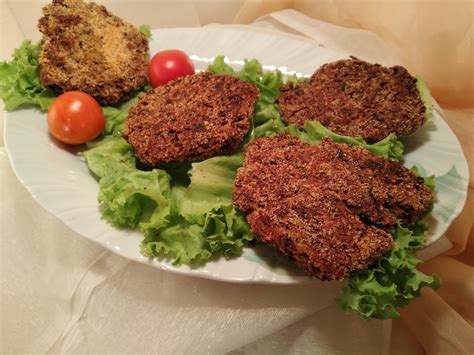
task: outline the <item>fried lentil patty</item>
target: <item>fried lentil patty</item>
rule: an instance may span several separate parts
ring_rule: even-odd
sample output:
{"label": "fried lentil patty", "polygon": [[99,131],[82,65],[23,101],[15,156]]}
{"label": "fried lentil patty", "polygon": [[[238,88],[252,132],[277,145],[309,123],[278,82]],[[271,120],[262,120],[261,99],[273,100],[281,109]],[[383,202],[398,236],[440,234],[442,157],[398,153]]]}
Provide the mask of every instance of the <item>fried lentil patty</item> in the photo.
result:
{"label": "fried lentil patty", "polygon": [[39,20],[39,29],[43,34],[43,43],[39,58],[39,76],[42,83],[59,91],[80,90],[93,96],[103,105],[114,104],[127,97],[143,85],[147,78],[147,65],[148,42],[144,34],[130,24],[108,12],[106,8],[93,3],[86,3],[81,0],[53,0],[52,4],[47,5],[43,9],[44,16]]}
{"label": "fried lentil patty", "polygon": [[431,190],[425,186],[423,178],[417,176],[397,162],[376,156],[362,148],[336,143],[326,137],[319,145],[311,145],[295,137],[281,135],[276,137],[258,139],[249,144],[245,156],[244,166],[238,170],[233,199],[234,205],[245,212],[253,233],[263,241],[274,246],[310,274],[324,280],[337,280],[345,278],[353,271],[366,268],[394,245],[389,232],[399,219],[412,223],[431,206],[433,198]]}
{"label": "fried lentil patty", "polygon": [[426,121],[426,109],[416,86],[417,79],[410,75],[406,69],[400,66],[396,66],[388,68],[377,64],[371,64],[355,58],[347,60],[342,60],[326,64],[321,67],[308,79],[302,83],[295,85],[283,85],[278,104],[286,122],[302,126],[307,121],[316,120],[329,129],[339,134],[348,136],[361,137],[371,143],[382,140],[391,133],[402,136],[411,134]]}
{"label": "fried lentil patty", "polygon": [[123,135],[133,147],[136,155],[140,160],[154,166],[159,162],[182,161],[186,160],[197,161],[217,155],[233,153],[248,132],[255,102],[258,96],[258,90],[254,85],[231,76],[225,75],[218,75],[206,72],[187,76],[179,78],[163,86],[158,86],[139,99],[138,104],[129,110]]}

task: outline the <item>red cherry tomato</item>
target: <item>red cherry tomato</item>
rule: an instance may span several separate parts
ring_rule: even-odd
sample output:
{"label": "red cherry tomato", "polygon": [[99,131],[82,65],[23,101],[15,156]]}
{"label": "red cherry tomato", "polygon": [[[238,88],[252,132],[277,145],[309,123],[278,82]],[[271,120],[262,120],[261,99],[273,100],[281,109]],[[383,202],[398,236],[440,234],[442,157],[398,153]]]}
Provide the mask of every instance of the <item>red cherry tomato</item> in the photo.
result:
{"label": "red cherry tomato", "polygon": [[97,137],[102,131],[105,125],[105,118],[102,109],[96,100],[91,96],[85,93],[78,91],[69,91],[57,97],[49,108],[47,118],[49,130],[54,137],[60,141],[67,144],[82,144]]}
{"label": "red cherry tomato", "polygon": [[194,74],[195,70],[193,63],[187,55],[187,54],[179,50],[165,50],[155,54],[151,60],[149,67],[149,76],[152,87],[156,87],[164,84],[178,77]]}

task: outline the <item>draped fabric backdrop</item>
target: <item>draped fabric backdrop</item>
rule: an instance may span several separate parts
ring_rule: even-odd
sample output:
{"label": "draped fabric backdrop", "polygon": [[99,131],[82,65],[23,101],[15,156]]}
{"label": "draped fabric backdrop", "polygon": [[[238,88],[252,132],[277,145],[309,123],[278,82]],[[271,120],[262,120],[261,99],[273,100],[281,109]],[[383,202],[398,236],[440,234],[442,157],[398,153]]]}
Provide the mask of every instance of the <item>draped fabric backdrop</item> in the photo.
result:
{"label": "draped fabric backdrop", "polygon": [[[420,267],[423,271],[440,275],[444,283],[439,291],[425,290],[422,297],[403,309],[401,318],[392,322],[368,322],[339,312],[331,302],[332,294],[320,294],[318,303],[310,295],[316,291],[312,286],[281,287],[233,285],[172,275],[127,261],[80,237],[39,207],[13,175],[0,137],[0,238],[1,264],[0,353],[51,352],[219,353],[231,351],[236,354],[313,353],[338,354],[353,352],[368,354],[474,354],[474,254],[473,209],[474,67],[473,63],[474,5],[473,1],[339,0],[233,0],[155,1],[97,0],[112,12],[136,24],[148,24],[153,28],[226,24],[254,31],[276,31],[285,36],[301,36],[318,44],[353,54],[363,59],[389,64],[399,63],[424,78],[437,102],[442,106],[447,121],[460,140],[470,168],[469,194],[465,209],[449,230],[441,250],[445,252],[429,260]],[[40,38],[36,25],[44,0],[0,0],[0,23],[1,61],[9,58],[10,52],[26,38],[36,41]]]}

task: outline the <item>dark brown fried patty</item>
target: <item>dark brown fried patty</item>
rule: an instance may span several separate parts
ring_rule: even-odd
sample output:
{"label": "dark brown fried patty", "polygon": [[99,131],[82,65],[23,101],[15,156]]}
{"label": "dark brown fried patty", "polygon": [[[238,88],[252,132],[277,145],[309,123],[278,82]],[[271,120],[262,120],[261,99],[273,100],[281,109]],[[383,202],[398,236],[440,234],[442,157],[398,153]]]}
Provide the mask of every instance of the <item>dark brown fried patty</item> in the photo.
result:
{"label": "dark brown fried patty", "polygon": [[52,4],[43,7],[44,16],[39,20],[39,29],[43,34],[43,43],[39,58],[39,75],[41,82],[45,85],[61,91],[80,90],[93,96],[103,105],[114,104],[127,97],[146,83],[147,75],[147,66],[148,42],[145,36],[137,29],[130,24],[111,14],[105,8],[94,3],[86,3],[81,0],[54,0]]}
{"label": "dark brown fried patty", "polygon": [[407,135],[412,133],[426,121],[426,109],[421,99],[416,85],[417,79],[410,75],[406,69],[400,66],[387,68],[377,64],[371,64],[354,58],[347,60],[342,60],[326,64],[321,67],[308,79],[301,84],[293,85],[284,85],[278,103],[285,121],[301,126],[307,121],[316,120],[338,134],[363,138],[370,142],[380,141],[391,133],[398,135]]}
{"label": "dark brown fried patty", "polygon": [[123,135],[133,147],[136,155],[142,161],[155,166],[158,162],[180,161],[187,160],[195,161],[218,155],[233,153],[249,130],[255,102],[258,96],[258,89],[253,85],[232,76],[207,73],[200,73],[179,78],[163,86],[158,86],[139,99],[138,104],[130,109],[126,122],[126,128]]}
{"label": "dark brown fried patty", "polygon": [[417,176],[397,162],[378,157],[362,148],[335,143],[327,137],[318,145],[311,145],[295,137],[281,135],[274,138],[258,139],[250,143],[246,152],[244,166],[238,170],[233,199],[234,205],[245,212],[253,233],[266,243],[274,246],[310,274],[324,280],[337,280],[347,277],[352,271],[366,268],[394,245],[389,232],[398,219],[413,222],[430,207],[433,198],[430,189],[426,187],[422,178]]}

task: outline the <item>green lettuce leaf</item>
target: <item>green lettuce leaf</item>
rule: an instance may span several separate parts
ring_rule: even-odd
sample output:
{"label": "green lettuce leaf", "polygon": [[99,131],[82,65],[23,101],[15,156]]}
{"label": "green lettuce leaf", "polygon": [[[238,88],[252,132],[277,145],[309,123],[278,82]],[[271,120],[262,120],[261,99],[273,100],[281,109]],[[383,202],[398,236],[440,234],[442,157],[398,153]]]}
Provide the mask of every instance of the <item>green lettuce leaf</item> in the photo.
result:
{"label": "green lettuce leaf", "polygon": [[391,134],[384,139],[374,144],[368,144],[361,138],[351,137],[339,135],[326,128],[318,121],[306,121],[302,130],[293,124],[288,126],[286,130],[290,135],[296,136],[312,144],[318,143],[325,137],[331,137],[335,142],[348,144],[362,147],[368,150],[374,154],[386,158],[390,158],[400,160],[403,158],[403,144],[399,141],[395,135]]}
{"label": "green lettuce leaf", "polygon": [[435,175],[432,175],[423,177],[424,179],[424,184],[430,188],[430,190],[435,191],[436,189],[436,177]]}
{"label": "green lettuce leaf", "polygon": [[152,39],[152,35],[150,27],[147,25],[142,25],[139,27],[139,31],[144,34],[149,41]]}
{"label": "green lettuce leaf", "polygon": [[106,122],[103,133],[105,135],[121,136],[124,128],[125,119],[127,118],[129,108],[135,105],[139,97],[147,92],[151,87],[147,84],[146,84],[132,95],[129,100],[125,102],[118,106],[108,106],[102,107],[102,110],[106,119]]}
{"label": "green lettuce leaf", "polygon": [[190,222],[204,223],[205,213],[213,209],[226,205],[231,205],[234,187],[234,181],[237,169],[243,164],[243,154],[236,154],[231,156],[221,156],[215,157],[196,163],[192,164],[190,184],[182,195],[181,212],[184,218]]}
{"label": "green lettuce leaf", "polygon": [[103,217],[112,224],[119,227],[134,227],[138,225],[143,228],[162,226],[166,225],[166,219],[170,213],[170,175],[162,170],[143,171],[136,169],[136,161],[131,146],[122,138],[109,136],[99,142],[92,148],[83,153],[89,168],[99,179],[100,190],[98,200],[103,206]]}
{"label": "green lettuce leaf", "polygon": [[136,160],[131,146],[121,137],[116,137],[108,136],[102,139],[92,142],[88,146],[91,148],[82,153],[86,160],[89,169],[98,179],[110,177],[112,179],[126,172],[134,170],[136,166]]}
{"label": "green lettuce leaf", "polygon": [[159,230],[153,229],[145,230],[145,239],[140,246],[143,254],[149,256],[156,256],[165,255],[169,258],[173,258],[174,264],[189,263],[200,263],[209,259],[215,254],[223,254],[228,257],[241,254],[243,248],[253,237],[244,215],[233,207],[232,202],[234,183],[237,168],[242,165],[243,157],[241,153],[230,156],[220,156],[212,158],[193,164],[189,173],[191,182],[186,187],[179,185],[172,188],[172,209],[177,212],[173,215],[173,221],[164,229]]}
{"label": "green lettuce leaf", "polygon": [[213,209],[205,214],[203,223],[192,223],[184,219],[177,218],[174,222],[169,224],[166,228],[159,230],[152,229],[145,232],[145,238],[141,245],[141,252],[146,256],[165,256],[172,259],[174,264],[178,265],[183,264],[198,264],[209,260],[213,255],[222,254],[227,257],[240,255],[244,246],[253,238],[244,216],[231,205],[223,205],[218,208]]}
{"label": "green lettuce leaf", "polygon": [[108,135],[121,136],[122,132],[124,128],[124,123],[127,116],[127,110],[122,110],[118,108],[110,106],[102,107],[102,110],[106,119],[106,123],[104,129],[104,134]]}
{"label": "green lettuce leaf", "polygon": [[[237,167],[242,164],[242,155],[212,158],[192,165],[189,187],[178,181],[172,181],[170,174],[161,168],[148,171],[138,170],[132,148],[123,138],[110,135],[91,144],[91,148],[83,153],[90,170],[99,180],[100,189],[98,199],[102,207],[103,217],[114,226],[121,227],[139,228],[146,236],[141,245],[141,252],[147,256],[164,256],[172,260],[175,264],[204,262],[217,253],[221,253],[228,257],[241,254],[243,248],[253,237],[243,214],[237,211],[232,205],[233,182]],[[185,164],[181,170],[186,171],[189,167]]]}
{"label": "green lettuce leaf", "polygon": [[103,211],[103,217],[112,224],[121,227],[136,227],[138,224],[143,231],[149,228],[162,228],[167,225],[170,212],[170,176],[164,171],[159,169],[155,169],[151,171],[142,171],[134,169],[112,179],[104,178],[100,180],[100,191],[98,199],[101,204],[105,207]]}
{"label": "green lettuce leaf", "polygon": [[422,262],[416,256],[416,251],[423,245],[424,235],[428,227],[419,223],[409,228],[399,224],[391,231],[395,244],[394,248],[388,252],[374,265],[367,270],[357,271],[350,276],[349,284],[338,301],[339,305],[347,312],[355,311],[365,318],[387,319],[399,317],[397,307],[402,307],[406,305],[412,300],[420,296],[421,287],[429,287],[436,290],[440,285],[440,280],[436,275],[428,276],[417,270],[415,266]]}
{"label": "green lettuce leaf", "polygon": [[427,121],[429,121],[433,119],[433,104],[431,95],[429,90],[426,84],[422,78],[417,76],[417,80],[416,85],[420,95],[420,97],[424,104],[426,109],[426,113],[425,113]]}
{"label": "green lettuce leaf", "polygon": [[235,70],[225,62],[225,56],[217,56],[212,64],[208,66],[207,70],[216,74],[225,74],[237,77],[243,80],[251,83],[257,86],[260,91],[260,99],[266,103],[274,103],[279,94],[281,85],[283,85],[283,78],[281,72],[277,71],[270,71],[264,72],[262,65],[258,60],[254,59],[251,60],[245,59],[244,65],[240,71]]}
{"label": "green lettuce leaf", "polygon": [[11,111],[23,105],[38,105],[43,110],[47,110],[56,96],[40,82],[38,74],[38,60],[41,43],[33,45],[30,41],[24,41],[18,49],[15,49],[10,62],[0,62],[0,97],[4,102],[7,111]]}

